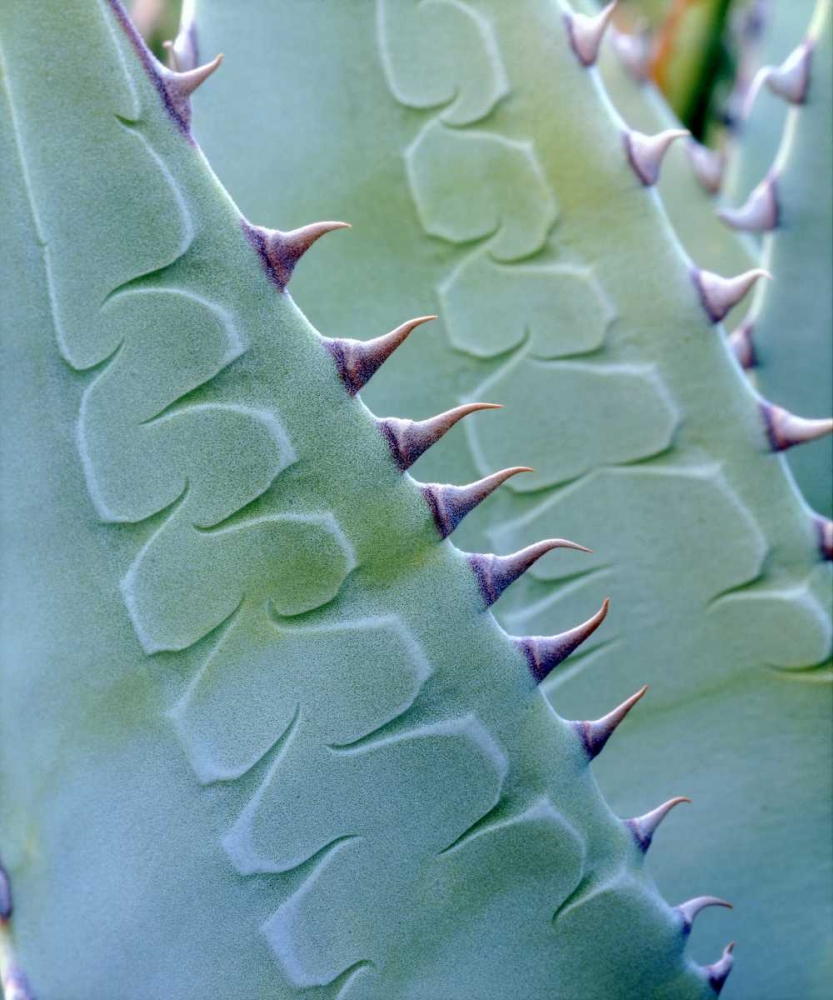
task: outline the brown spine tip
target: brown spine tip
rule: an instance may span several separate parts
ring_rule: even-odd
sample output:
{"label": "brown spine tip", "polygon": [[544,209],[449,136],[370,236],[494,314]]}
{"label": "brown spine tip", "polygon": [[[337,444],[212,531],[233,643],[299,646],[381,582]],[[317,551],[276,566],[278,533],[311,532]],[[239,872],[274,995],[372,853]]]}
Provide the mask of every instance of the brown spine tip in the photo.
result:
{"label": "brown spine tip", "polygon": [[606,598],[598,612],[585,622],[569,630],[554,636],[540,636],[520,638],[515,638],[516,645],[525,656],[536,683],[540,683],[599,627],[606,617],[610,600]]}
{"label": "brown spine tip", "polygon": [[692,139],[685,145],[694,174],[701,187],[709,194],[714,195],[720,191],[724,177],[726,165],[726,157],[722,151],[712,149]]}
{"label": "brown spine tip", "polygon": [[816,516],[815,521],[819,543],[819,549],[822,559],[829,561],[833,561],[833,520],[820,516]]}
{"label": "brown spine tip", "polygon": [[758,364],[754,343],[754,323],[748,318],[729,336],[729,344],[737,360],[744,370],[750,370]]}
{"label": "brown spine tip", "polygon": [[331,221],[320,222],[289,231],[272,230],[254,226],[243,220],[242,225],[247,238],[260,256],[267,274],[282,292],[285,289],[299,260],[316,241],[326,234],[341,229],[351,228],[348,223]]}
{"label": "brown spine tip", "polygon": [[539,559],[548,552],[558,548],[565,548],[590,553],[590,549],[564,539],[548,539],[531,545],[511,555],[499,556],[492,554],[471,554],[469,560],[486,607],[491,606],[509,586],[513,583]]}
{"label": "brown spine tip", "polygon": [[653,837],[658,827],[672,809],[682,803],[690,803],[691,799],[687,797],[675,797],[648,813],[640,817],[630,819],[625,821],[632,834],[637,845],[642,852],[647,852],[652,842]]}
{"label": "brown spine tip", "polygon": [[796,416],[788,411],[763,400],[760,407],[771,450],[776,452],[821,438],[833,432],[833,418],[823,419],[807,419]]}
{"label": "brown spine tip", "polygon": [[766,177],[750,194],[744,205],[736,209],[723,208],[717,212],[720,219],[735,230],[758,233],[771,231],[778,226],[780,219],[780,209],[775,174]]}
{"label": "brown spine tip", "polygon": [[197,90],[219,67],[222,63],[223,57],[222,53],[217,55],[214,59],[207,63],[182,72],[175,72],[170,75],[168,83],[169,90],[174,89],[178,95],[187,98]]}
{"label": "brown spine tip", "polygon": [[425,484],[422,488],[422,492],[431,511],[441,538],[447,538],[465,517],[469,513],[509,478],[520,473],[535,471],[528,467],[513,467],[495,473],[478,481],[461,487],[444,484]]}
{"label": "brown spine tip", "polygon": [[658,181],[662,162],[671,144],[678,139],[691,134],[685,129],[669,129],[651,136],[631,129],[624,133],[624,141],[628,162],[644,186],[652,186]]}
{"label": "brown spine tip", "polygon": [[436,319],[435,314],[409,320],[387,334],[368,341],[360,341],[349,339],[324,339],[324,346],[335,360],[339,376],[351,396],[359,392],[381,366],[406,339],[414,329],[422,324]]}
{"label": "brown spine tip", "polygon": [[572,49],[582,66],[587,67],[591,66],[596,62],[601,44],[606,30],[617,6],[619,0],[613,0],[597,14],[591,16],[574,12],[566,13],[564,17],[569,42]]}
{"label": "brown spine tip", "polygon": [[730,942],[724,950],[721,959],[705,968],[706,977],[714,992],[715,996],[719,996],[733,967],[734,961],[733,956],[734,942]]}
{"label": "brown spine tip", "polygon": [[701,896],[689,900],[676,907],[677,911],[682,918],[684,934],[690,933],[695,919],[703,909],[713,906],[723,907],[729,909],[733,909],[732,904],[718,897],[712,896]]}
{"label": "brown spine tip", "polygon": [[502,408],[500,404],[482,403],[475,402],[459,406],[429,419],[419,422],[396,418],[388,418],[378,421],[379,428],[389,445],[393,458],[400,470],[405,471],[413,465],[421,455],[439,440],[462,418],[474,412]]}
{"label": "brown spine tip", "polygon": [[575,727],[581,737],[589,760],[592,760],[599,755],[614,732],[632,709],[648,690],[647,684],[612,711],[598,720],[573,723]]}
{"label": "brown spine tip", "polygon": [[772,279],[772,275],[764,269],[756,268],[730,278],[726,278],[709,271],[698,269],[693,270],[692,277],[702,303],[710,320],[714,323],[718,323],[745,297],[760,278]]}

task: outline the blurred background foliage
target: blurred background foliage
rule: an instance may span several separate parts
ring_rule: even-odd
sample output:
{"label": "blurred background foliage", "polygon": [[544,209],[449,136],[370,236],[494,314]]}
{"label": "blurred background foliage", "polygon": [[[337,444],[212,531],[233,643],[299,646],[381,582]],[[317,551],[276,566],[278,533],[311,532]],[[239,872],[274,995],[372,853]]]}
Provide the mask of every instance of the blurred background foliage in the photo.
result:
{"label": "blurred background foliage", "polygon": [[177,32],[182,5],[182,0],[127,0],[126,4],[133,22],[157,57],[166,62],[167,55],[163,47],[163,43],[174,38]]}

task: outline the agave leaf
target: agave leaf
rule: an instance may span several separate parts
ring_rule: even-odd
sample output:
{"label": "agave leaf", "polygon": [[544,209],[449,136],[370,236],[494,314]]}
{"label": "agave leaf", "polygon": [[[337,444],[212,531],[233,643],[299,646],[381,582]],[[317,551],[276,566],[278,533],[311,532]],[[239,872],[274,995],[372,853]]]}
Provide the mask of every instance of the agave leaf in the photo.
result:
{"label": "agave leaf", "polygon": [[189,137],[186,91],[197,77],[172,75],[152,60],[115,1],[69,0],[48,14],[23,1],[0,8],[3,279],[4,635],[0,713],[0,973],[8,996],[22,967],[38,996],[62,998],[307,998],[647,996],[706,1000],[720,991],[732,956],[701,970],[683,952],[698,901],[671,909],[658,895],[641,859],[664,808],[626,824],[612,815],[587,766],[617,720],[575,725],[557,715],[537,688],[527,661],[544,671],[600,623],[548,640],[509,638],[484,607],[483,575],[438,531],[431,508],[459,511],[466,494],[422,487],[397,467],[378,421],[345,385],[358,348],[318,336],[283,287],[303,248],[332,224],[283,235],[254,229],[240,217]]}
{"label": "agave leaf", "polygon": [[[424,457],[415,473],[426,480],[467,481],[510,462],[527,461],[537,472],[514,480],[459,529],[466,548],[507,553],[547,535],[572,538],[594,548],[596,555],[562,552],[538,563],[495,607],[509,631],[547,632],[586,615],[605,592],[618,595],[607,629],[549,685],[553,703],[568,715],[590,700],[600,713],[633,690],[623,665],[638,661],[657,698],[633,723],[645,740],[599,762],[600,781],[620,812],[647,808],[658,784],[674,792],[668,769],[682,762],[694,778],[697,819],[668,831],[680,853],[654,863],[661,883],[674,898],[692,894],[700,870],[736,904],[742,940],[752,957],[739,978],[738,997],[821,996],[830,909],[830,747],[812,738],[829,727],[830,571],[819,550],[818,529],[778,456],[771,453],[760,404],[699,300],[691,269],[654,191],[646,188],[627,163],[623,129],[594,70],[585,68],[570,47],[561,5],[541,2],[363,6],[362,10],[288,5],[278,20],[271,5],[251,1],[234,7],[200,0],[197,27],[205,52],[225,51],[228,71],[197,109],[195,128],[224,181],[249,215],[272,224],[320,216],[351,220],[349,259],[334,245],[322,248],[326,269],[299,275],[294,292],[319,326],[360,339],[376,336],[403,315],[439,312],[439,324],[412,337],[366,395],[376,412],[423,418],[448,407],[449,398],[507,403],[504,412],[469,417],[466,439],[454,436]],[[362,311],[345,318],[340,302],[356,287],[368,292]],[[719,927],[702,936],[715,949]]]}
{"label": "agave leaf", "polygon": [[[657,187],[670,220],[691,259],[700,266],[720,274],[736,274],[757,266],[759,255],[757,244],[747,234],[731,231],[721,225],[715,214],[716,195],[722,184],[723,152],[708,149],[689,137],[673,144],[666,153]],[[649,135],[683,127],[652,80],[640,73],[637,66],[629,71],[622,55],[640,43],[638,34],[613,33],[611,39],[603,44],[599,58],[599,67],[606,88],[623,120],[632,128]],[[745,298],[730,312],[727,322],[738,322],[748,309],[749,301]],[[700,179],[696,171],[701,166]]]}
{"label": "agave leaf", "polygon": [[730,147],[724,192],[727,204],[738,205],[744,202],[775,158],[783,135],[788,109],[784,103],[766,89],[756,97],[758,71],[765,65],[779,65],[802,40],[812,17],[816,0],[793,0],[772,3],[765,0],[755,0],[747,6],[746,19],[742,18],[739,45],[741,55],[737,83],[729,103],[730,121],[736,138]]}
{"label": "agave leaf", "polygon": [[[830,236],[833,201],[830,179],[833,174],[833,64],[829,1],[819,2],[805,39],[795,54],[801,68],[806,59],[810,83],[799,104],[789,105],[782,141],[775,158],[745,205],[723,213],[727,222],[763,235],[762,263],[777,280],[758,291],[749,319],[733,335],[750,355],[753,378],[764,395],[780,405],[810,418],[825,419],[833,412],[833,249]],[[833,518],[833,447],[827,438],[788,451],[788,460],[808,503],[825,518]],[[764,101],[768,91],[763,85],[755,101]]]}

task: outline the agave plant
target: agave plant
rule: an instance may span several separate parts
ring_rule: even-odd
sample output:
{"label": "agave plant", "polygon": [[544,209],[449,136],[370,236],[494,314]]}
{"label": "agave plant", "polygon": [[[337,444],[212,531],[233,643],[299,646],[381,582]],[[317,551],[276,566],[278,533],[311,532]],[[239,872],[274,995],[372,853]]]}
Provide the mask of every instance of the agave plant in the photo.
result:
{"label": "agave plant", "polygon": [[[362,11],[278,14],[274,5],[253,1],[235,9],[204,0],[196,5],[196,32],[208,52],[225,51],[225,72],[196,99],[195,132],[246,214],[276,224],[324,214],[351,219],[353,252],[346,261],[335,243],[320,250],[327,267],[299,274],[294,293],[323,329],[346,323],[348,336],[367,337],[403,312],[438,312],[436,328],[413,336],[366,395],[375,411],[424,417],[454,400],[505,403],[504,413],[470,418],[465,431],[425,457],[418,469],[428,479],[475,479],[520,458],[537,471],[514,479],[459,531],[466,548],[510,553],[546,535],[568,535],[594,548],[594,556],[566,552],[538,563],[495,609],[508,631],[548,632],[586,615],[606,592],[614,598],[612,618],[545,687],[560,712],[622,699],[638,680],[651,682],[651,699],[634,721],[641,737],[599,763],[599,780],[615,809],[647,808],[660,788],[673,793],[680,759],[696,809],[667,832],[675,849],[654,860],[660,883],[672,898],[690,893],[703,875],[738,905],[732,926],[753,953],[732,984],[739,995],[777,998],[822,987],[829,921],[829,743],[821,754],[805,733],[828,730],[830,638],[827,522],[808,511],[775,451],[828,454],[829,439],[798,445],[830,426],[785,415],[784,407],[803,414],[802,399],[773,392],[770,403],[746,386],[719,327],[768,263],[767,293],[799,296],[803,285],[760,256],[751,234],[726,228],[691,168],[714,190],[706,152],[688,141],[652,86],[629,79],[604,41],[612,10],[582,24],[589,39],[580,59],[552,40],[565,11],[549,4],[367,5]],[[816,94],[794,110],[823,117],[830,109],[823,67],[825,4],[810,31],[818,38]],[[825,417],[823,347],[799,363],[818,369],[818,398],[805,391],[810,417]],[[824,288],[803,290],[822,338],[831,339]],[[338,304],[357,287],[373,292],[365,308],[345,321]],[[771,236],[802,241],[802,226],[785,224]],[[816,498],[831,492],[823,468],[813,474]],[[724,926],[715,918],[703,934],[713,949]],[[805,247],[829,269],[817,238]],[[783,352],[798,333],[778,332]],[[592,67],[599,55],[608,92]],[[758,862],[738,865],[735,851]]]}
{"label": "agave plant", "polygon": [[[434,1000],[715,997],[732,969],[731,946],[698,963],[686,948],[696,915],[729,895],[742,906],[731,926],[747,953],[736,996],[821,995],[829,862],[828,748],[810,738],[829,727],[824,661],[829,655],[829,528],[805,507],[777,450],[823,430],[756,395],[717,325],[755,281],[758,270],[725,279],[688,259],[654,189],[674,136],[625,126],[595,67],[609,17],[546,1],[331,4],[190,4],[168,68],[149,53],[116,0],[69,0],[48,13],[21,0],[0,8],[3,280],[4,635],[0,729],[0,973],[5,1000],[240,997]],[[654,870],[673,907],[658,892],[644,857],[680,783],[697,794],[700,820],[670,822]],[[756,257],[756,247],[708,218],[717,254]],[[648,115],[670,115],[645,84],[630,95]],[[344,211],[356,227],[304,255]],[[593,766],[589,766],[630,711],[630,733]],[[800,109],[814,109],[815,56]],[[211,172],[196,135],[243,213]],[[824,3],[810,37],[824,39]]]}
{"label": "agave plant", "polygon": [[[743,364],[752,371],[759,389],[788,408],[801,405],[806,413],[822,421],[828,416],[833,389],[833,267],[830,236],[833,196],[828,182],[833,170],[833,133],[830,95],[833,88],[833,62],[829,3],[818,4],[807,33],[777,66],[764,65],[754,77],[745,101],[748,106],[747,127],[754,136],[760,117],[773,117],[773,104],[785,119],[775,152],[766,151],[768,159],[757,164],[759,181],[739,208],[725,208],[720,215],[728,225],[763,238],[761,262],[778,279],[757,294],[750,316],[732,333]],[[789,454],[790,465],[808,503],[827,518],[833,517],[833,451],[828,440],[819,440]]]}

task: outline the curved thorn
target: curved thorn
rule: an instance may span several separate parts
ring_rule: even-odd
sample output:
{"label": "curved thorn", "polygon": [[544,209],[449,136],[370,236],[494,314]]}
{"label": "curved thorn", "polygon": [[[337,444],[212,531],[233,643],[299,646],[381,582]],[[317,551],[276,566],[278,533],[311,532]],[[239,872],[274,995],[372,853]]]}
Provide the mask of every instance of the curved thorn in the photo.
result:
{"label": "curved thorn", "polygon": [[[750,90],[760,89],[761,84],[765,84],[771,92],[792,104],[801,104],[806,100],[809,89],[813,45],[809,39],[803,42],[777,67],[770,66],[764,67],[758,72]],[[751,92],[751,100],[756,95]]]}
{"label": "curved thorn", "polygon": [[208,63],[181,72],[175,71],[169,72],[166,79],[166,87],[173,97],[174,92],[179,99],[186,100],[218,69],[223,60],[223,55],[219,54]]}
{"label": "curved thorn", "polygon": [[724,950],[721,959],[711,965],[706,966],[704,970],[709,983],[714,991],[715,995],[719,996],[733,967],[733,956],[734,942],[730,942]]}
{"label": "curved thorn", "polygon": [[330,221],[317,222],[291,231],[272,230],[251,225],[246,220],[242,220],[242,226],[249,241],[258,253],[271,280],[283,291],[286,287],[299,260],[314,243],[324,235],[335,230],[350,228],[349,223]]}
{"label": "curved thorn", "polygon": [[409,320],[385,335],[366,341],[347,339],[325,339],[323,344],[335,360],[339,375],[349,394],[354,395],[362,389],[381,366],[406,339],[414,329],[425,323],[436,319],[436,315],[428,315]]}
{"label": "curved thorn", "polygon": [[608,740],[630,711],[645,694],[648,690],[648,685],[644,685],[641,689],[613,710],[601,718],[593,721],[575,722],[574,725],[582,739],[589,759],[593,759],[600,754]]}
{"label": "curved thorn", "polygon": [[630,33],[623,32],[612,29],[611,40],[614,49],[619,59],[631,77],[639,83],[644,83],[650,75],[651,41],[648,31],[638,31]]}
{"label": "curved thorn", "polygon": [[470,512],[509,478],[519,473],[535,471],[528,467],[512,467],[495,473],[480,480],[461,487],[443,484],[425,484],[421,489],[430,509],[441,538],[447,538],[463,519]]}
{"label": "curved thorn", "polygon": [[829,561],[833,561],[833,521],[821,516],[816,516],[814,520],[816,525],[819,542],[819,550],[823,559]]}
{"label": "curved thorn", "polygon": [[761,277],[771,280],[773,276],[765,269],[757,268],[727,279],[707,270],[695,269],[692,276],[703,306],[712,322],[720,322],[746,295]]}
{"label": "curved thorn", "polygon": [[721,189],[725,173],[726,159],[724,152],[712,149],[692,139],[686,145],[688,156],[696,179],[706,192],[713,195],[717,194]]}
{"label": "curved thorn", "polygon": [[500,404],[482,403],[469,403],[457,407],[423,421],[414,421],[396,418],[387,418],[377,422],[381,432],[388,442],[393,458],[400,470],[405,471],[429,448],[433,445],[461,419],[468,414],[478,411],[503,408]]}
{"label": "curved thorn", "polygon": [[[170,112],[186,134],[190,131],[191,109],[190,98],[193,92],[210,76],[218,69],[223,59],[222,54],[218,54],[210,63],[180,72],[165,67],[157,62],[157,73],[161,79],[165,94],[165,102]],[[169,59],[177,59],[175,55]]]}
{"label": "curved thorn", "polygon": [[757,366],[757,360],[753,339],[754,331],[754,324],[750,319],[746,319],[729,337],[729,345],[739,363],[744,370],[749,370]]}
{"label": "curved thorn", "polygon": [[671,810],[680,803],[690,803],[691,799],[687,797],[676,797],[669,800],[645,815],[624,821],[633,835],[638,847],[645,853],[650,847],[653,837],[660,824]]}
{"label": "curved thorn", "polygon": [[772,175],[766,177],[750,194],[744,205],[736,209],[723,208],[718,211],[719,218],[733,229],[750,232],[765,232],[773,230],[778,225],[780,216],[776,177]]}
{"label": "curved thorn", "polygon": [[607,615],[610,600],[606,598],[598,612],[585,622],[565,632],[552,636],[542,636],[515,638],[515,644],[525,656],[532,674],[538,684],[542,681],[598,628]]}
{"label": "curved thorn", "polygon": [[712,896],[699,896],[684,902],[675,908],[682,917],[684,933],[688,934],[693,926],[694,921],[701,911],[707,907],[716,906],[733,909],[732,904],[718,897]]}
{"label": "curved thorn", "polygon": [[546,553],[558,548],[566,548],[589,553],[590,549],[564,539],[548,539],[531,545],[513,554],[502,556],[491,554],[471,554],[468,558],[478,583],[486,607],[491,606],[505,590]]}
{"label": "curved thorn", "polygon": [[677,139],[691,135],[686,129],[669,129],[650,136],[634,130],[627,131],[624,135],[624,140],[628,161],[639,179],[645,186],[654,185],[658,180],[663,159],[670,145]]}
{"label": "curved thorn", "polygon": [[570,45],[581,64],[586,67],[593,65],[596,61],[605,32],[619,1],[614,0],[595,15],[586,15],[574,12],[564,15]]}
{"label": "curved thorn", "polygon": [[770,446],[772,451],[783,451],[793,446],[809,442],[833,433],[833,418],[823,419],[807,419],[799,417],[782,408],[764,401],[760,405]]}

